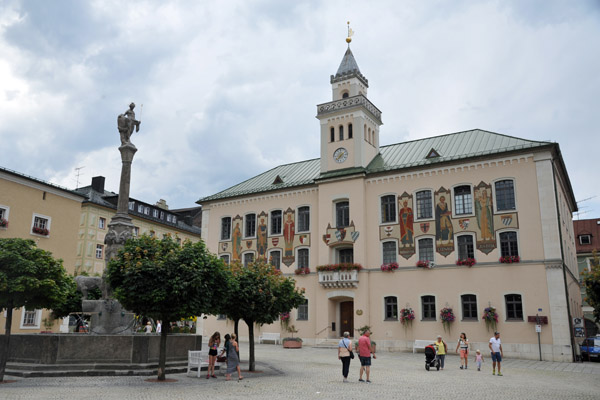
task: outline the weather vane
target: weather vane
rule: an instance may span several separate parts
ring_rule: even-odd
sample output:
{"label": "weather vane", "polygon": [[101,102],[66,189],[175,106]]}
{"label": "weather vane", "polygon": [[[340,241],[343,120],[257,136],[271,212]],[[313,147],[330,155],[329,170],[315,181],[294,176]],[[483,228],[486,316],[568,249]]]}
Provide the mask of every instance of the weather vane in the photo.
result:
{"label": "weather vane", "polygon": [[352,41],[351,37],[353,36],[354,32],[350,27],[350,25],[349,27],[350,21],[347,22],[348,28],[348,38],[347,36],[346,41],[348,43],[348,47],[351,41]]}

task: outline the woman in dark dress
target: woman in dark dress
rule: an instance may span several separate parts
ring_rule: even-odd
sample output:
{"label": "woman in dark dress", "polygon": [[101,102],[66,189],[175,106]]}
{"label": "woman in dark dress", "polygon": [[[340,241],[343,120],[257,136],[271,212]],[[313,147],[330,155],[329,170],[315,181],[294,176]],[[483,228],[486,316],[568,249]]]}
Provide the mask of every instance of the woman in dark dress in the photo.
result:
{"label": "woman in dark dress", "polygon": [[239,360],[237,352],[239,351],[239,347],[236,338],[235,334],[230,335],[226,333],[225,338],[224,350],[227,356],[227,361],[226,380],[231,380],[231,374],[235,371],[237,371],[239,380],[242,380],[243,378],[239,364]]}

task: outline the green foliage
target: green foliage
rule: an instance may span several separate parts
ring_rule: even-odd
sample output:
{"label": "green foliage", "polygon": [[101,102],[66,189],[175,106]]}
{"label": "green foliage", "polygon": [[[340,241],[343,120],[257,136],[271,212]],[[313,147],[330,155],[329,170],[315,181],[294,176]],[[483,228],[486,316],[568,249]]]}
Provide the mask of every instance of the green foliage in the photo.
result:
{"label": "green foliage", "polygon": [[593,259],[590,263],[591,267],[591,271],[582,271],[583,284],[586,292],[586,300],[589,305],[594,308],[594,317],[596,322],[600,323],[600,258],[598,255],[596,250],[593,251]]}
{"label": "green foliage", "polygon": [[179,320],[194,315],[200,315],[204,313],[216,313],[220,308],[227,292],[228,273],[221,260],[207,251],[203,242],[193,243],[186,241],[181,245],[168,236],[160,240],[146,235],[128,240],[115,258],[108,263],[107,277],[116,297],[125,308],[138,314],[162,320],[164,326],[166,322]]}
{"label": "green foliage", "polygon": [[68,293],[75,283],[65,270],[60,259],[54,259],[50,252],[37,248],[34,241],[17,238],[0,239],[0,308],[18,308],[24,306],[29,309],[52,308],[61,306],[65,301]]}

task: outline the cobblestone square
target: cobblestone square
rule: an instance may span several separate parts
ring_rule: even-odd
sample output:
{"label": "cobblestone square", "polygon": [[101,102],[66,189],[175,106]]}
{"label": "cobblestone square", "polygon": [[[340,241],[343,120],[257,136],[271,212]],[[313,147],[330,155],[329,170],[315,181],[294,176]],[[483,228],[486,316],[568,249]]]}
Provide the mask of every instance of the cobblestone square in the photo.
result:
{"label": "cobblestone square", "polygon": [[[307,347],[296,350],[287,350],[275,345],[256,345],[257,373],[244,372],[245,380],[238,382],[236,378],[229,382],[219,373],[217,379],[196,378],[194,374],[174,374],[166,376],[178,382],[166,383],[147,382],[148,377],[20,378],[14,383],[0,385],[0,399],[186,399],[199,398],[240,399],[278,398],[291,399],[395,399],[400,398],[423,399],[441,398],[446,399],[600,399],[600,363],[557,363],[506,359],[502,369],[504,376],[491,376],[491,361],[487,357],[480,373],[473,366],[467,370],[459,370],[459,357],[452,355],[447,357],[445,370],[427,372],[424,367],[424,354],[382,352],[373,360],[371,384],[358,382],[359,364],[357,359],[353,360],[350,369],[349,383],[342,383],[341,367],[336,350]],[[241,343],[242,360],[248,360],[248,343]],[[242,368],[247,370],[247,363],[243,363]]]}

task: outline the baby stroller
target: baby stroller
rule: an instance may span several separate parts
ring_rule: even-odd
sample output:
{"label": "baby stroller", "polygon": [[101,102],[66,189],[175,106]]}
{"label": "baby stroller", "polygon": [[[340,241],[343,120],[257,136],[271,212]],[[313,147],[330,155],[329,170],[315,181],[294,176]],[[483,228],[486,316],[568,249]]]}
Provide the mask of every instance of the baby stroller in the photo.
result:
{"label": "baby stroller", "polygon": [[431,368],[436,368],[436,370],[440,370],[440,361],[437,359],[436,354],[436,350],[434,345],[429,345],[425,347],[425,367],[428,372]]}

